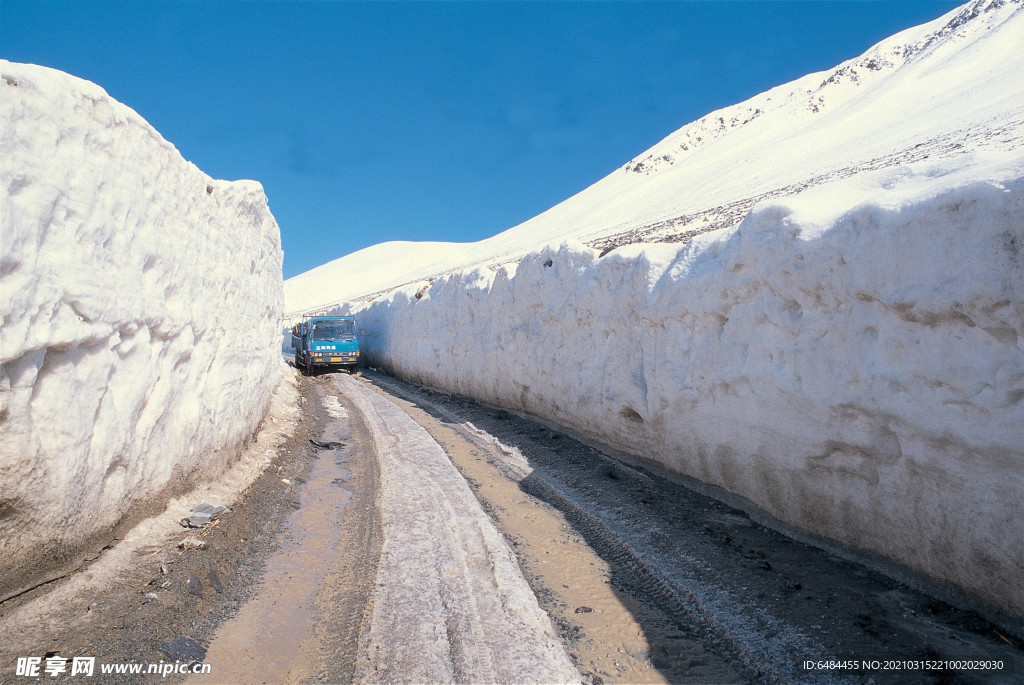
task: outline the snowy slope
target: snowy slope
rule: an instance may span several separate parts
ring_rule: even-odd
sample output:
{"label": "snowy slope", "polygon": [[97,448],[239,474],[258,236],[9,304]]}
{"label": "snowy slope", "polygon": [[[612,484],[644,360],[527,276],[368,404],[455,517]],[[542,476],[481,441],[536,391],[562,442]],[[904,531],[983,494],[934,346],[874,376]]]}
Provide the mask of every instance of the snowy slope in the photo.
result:
{"label": "snowy slope", "polygon": [[627,243],[681,241],[701,232],[733,226],[759,201],[792,195],[805,188],[867,171],[927,159],[954,157],[973,150],[1007,149],[1024,144],[1024,52],[1019,49],[1024,31],[1021,1],[980,0],[931,22],[899,33],[830,71],[808,75],[691,123],[596,184],[537,217],[489,239],[471,244],[379,245],[336,260],[288,280],[285,285],[286,312],[293,313],[376,294],[389,288],[468,267],[506,265],[552,241],[575,239],[600,250]]}
{"label": "snowy slope", "polygon": [[414,249],[370,248],[381,267],[347,279],[347,257],[286,282],[286,309],[299,310],[337,299],[358,316],[368,360],[407,378],[550,419],[607,445],[739,495],[788,524],[888,557],[1010,612],[1024,616],[1024,525],[1018,511],[1024,496],[1024,236],[1024,50],[1024,3],[981,0],[888,40],[830,72],[812,75],[695,122],[585,191],[521,226],[453,252],[447,276],[437,269],[444,247],[430,246],[430,265],[417,262]]}
{"label": "snowy slope", "polygon": [[192,482],[221,471],[258,427],[280,374],[278,326],[282,310],[280,235],[259,183],[214,181],[188,162],[143,119],[95,85],[51,69],[0,61],[0,317],[0,599],[73,564],[85,553],[109,542],[112,529],[158,506]]}

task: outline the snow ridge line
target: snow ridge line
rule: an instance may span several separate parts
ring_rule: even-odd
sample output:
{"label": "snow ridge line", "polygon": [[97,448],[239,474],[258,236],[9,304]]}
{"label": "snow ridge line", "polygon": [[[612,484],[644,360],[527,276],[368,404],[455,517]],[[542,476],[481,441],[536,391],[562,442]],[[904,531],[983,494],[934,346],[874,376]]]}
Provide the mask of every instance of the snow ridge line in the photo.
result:
{"label": "snow ridge line", "polygon": [[[776,625],[777,637],[772,643],[777,649],[763,650],[744,638],[743,633],[754,635],[754,631],[739,629],[749,618],[711,607],[712,603],[700,590],[694,592],[673,581],[658,565],[632,546],[600,518],[589,512],[572,497],[545,478],[539,470],[514,463],[514,457],[523,458],[518,449],[505,445],[497,438],[483,431],[423,393],[384,377],[373,379],[393,394],[426,406],[450,422],[452,427],[476,445],[498,456],[497,466],[519,482],[524,491],[560,510],[600,555],[632,573],[640,587],[674,612],[691,620],[707,646],[718,652],[725,652],[734,663],[757,675],[755,681],[780,685],[796,682],[810,682],[792,663],[792,653],[828,654],[823,646],[808,642],[808,637],[788,627]],[[848,681],[835,676],[816,674],[814,683],[843,683]],[[613,458],[602,455],[627,471],[644,477],[633,469]]]}

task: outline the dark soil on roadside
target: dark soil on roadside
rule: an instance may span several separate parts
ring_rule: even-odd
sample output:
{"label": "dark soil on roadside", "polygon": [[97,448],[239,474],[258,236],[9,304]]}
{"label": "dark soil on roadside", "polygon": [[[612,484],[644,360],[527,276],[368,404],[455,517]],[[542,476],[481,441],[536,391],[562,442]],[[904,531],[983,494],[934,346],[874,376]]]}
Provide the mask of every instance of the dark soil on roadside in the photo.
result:
{"label": "dark soil on roadside", "polygon": [[[266,559],[279,546],[282,523],[299,504],[297,485],[303,482],[317,457],[309,440],[318,438],[326,414],[322,404],[314,399],[318,391],[317,379],[299,378],[301,416],[294,434],[281,446],[273,462],[214,525],[200,530],[181,529],[174,542],[193,536],[205,542],[205,548],[181,550],[172,543],[155,550],[151,548],[136,553],[133,566],[111,582],[102,592],[78,598],[74,604],[60,607],[63,627],[40,637],[40,642],[28,650],[19,646],[12,652],[0,645],[0,683],[31,682],[27,678],[14,675],[17,657],[62,656],[70,660],[76,656],[95,657],[96,673],[89,681],[108,683],[174,682],[183,676],[99,675],[99,663],[203,662],[207,645],[215,630],[256,592]],[[66,579],[40,587],[0,606],[0,627],[6,615],[25,603],[38,599]],[[48,682],[77,679],[84,676],[48,677],[44,672],[40,680]],[[231,682],[212,676],[208,682]]]}

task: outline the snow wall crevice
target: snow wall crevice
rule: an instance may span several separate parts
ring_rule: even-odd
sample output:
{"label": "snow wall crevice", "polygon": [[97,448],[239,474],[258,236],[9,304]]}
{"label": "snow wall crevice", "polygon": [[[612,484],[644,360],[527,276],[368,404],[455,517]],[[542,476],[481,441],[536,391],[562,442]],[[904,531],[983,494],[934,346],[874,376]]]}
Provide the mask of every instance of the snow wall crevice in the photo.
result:
{"label": "snow wall crevice", "polygon": [[169,498],[220,472],[237,456],[263,420],[280,375],[279,322],[283,309],[280,234],[259,183],[215,181],[187,161],[134,111],[112,99],[98,86],[51,69],[0,61],[0,229],[0,595],[1,599],[70,569],[140,517],[160,511]]}
{"label": "snow wall crevice", "polygon": [[[864,187],[877,182],[879,202],[849,202],[848,187],[838,184],[757,208],[733,229],[696,238],[687,245],[631,245],[599,258],[597,252],[576,243],[546,248],[525,258],[513,272],[464,271],[439,279],[424,292],[415,285],[349,311],[358,317],[366,360],[410,380],[544,418],[606,445],[745,498],[783,522],[896,561],[1011,614],[1024,615],[1024,524],[1018,510],[1024,494],[1024,271],[1018,246],[1024,238],[1024,172],[1018,159],[1005,163],[989,179],[977,169],[958,174],[901,169],[856,180]],[[900,188],[887,192],[898,175]]]}

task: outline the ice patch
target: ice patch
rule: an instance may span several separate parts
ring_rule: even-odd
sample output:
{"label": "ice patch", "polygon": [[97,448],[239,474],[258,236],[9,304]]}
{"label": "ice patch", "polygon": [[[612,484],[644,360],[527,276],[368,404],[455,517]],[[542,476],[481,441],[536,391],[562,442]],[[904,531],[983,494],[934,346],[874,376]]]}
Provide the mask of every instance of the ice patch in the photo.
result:
{"label": "ice patch", "polygon": [[340,404],[336,396],[327,396],[322,399],[322,403],[328,414],[332,417],[341,419],[348,418],[347,410],[342,406]]}

